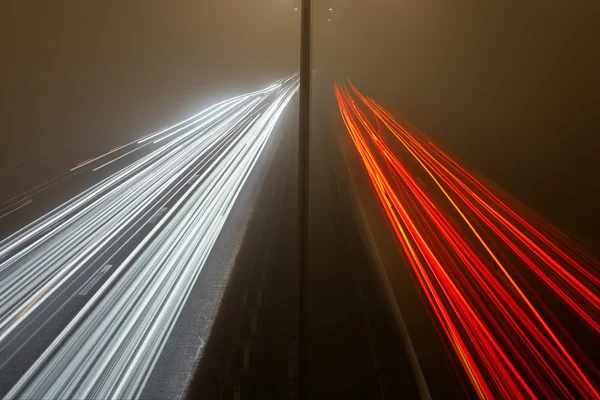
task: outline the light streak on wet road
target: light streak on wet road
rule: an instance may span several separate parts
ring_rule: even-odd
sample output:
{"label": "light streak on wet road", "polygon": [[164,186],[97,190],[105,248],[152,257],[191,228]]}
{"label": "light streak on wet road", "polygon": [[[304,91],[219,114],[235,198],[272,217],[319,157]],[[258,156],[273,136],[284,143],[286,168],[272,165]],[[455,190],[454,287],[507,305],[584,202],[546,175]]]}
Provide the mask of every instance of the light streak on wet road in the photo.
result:
{"label": "light streak on wet road", "polygon": [[[574,341],[569,329],[586,329],[597,341],[600,333],[600,263],[566,235],[492,183],[452,157],[423,134],[404,121],[400,122],[374,100],[364,96],[351,84],[336,84],[335,91],[343,120],[361,158],[368,175],[432,315],[477,395],[482,398],[599,398],[600,371]],[[581,327],[566,327],[538,295],[540,288],[563,303],[581,322]]]}
{"label": "light streak on wet road", "polygon": [[0,243],[0,372],[35,336],[35,326],[50,323],[53,315],[66,304],[78,302],[80,309],[7,394],[9,398],[135,398],[139,396],[193,286],[243,186],[271,136],[278,120],[298,88],[298,77],[294,75],[265,89],[222,102],[184,121],[74,166],[71,173],[87,166],[95,171],[115,163],[148,145],[150,152],[7,238]]}

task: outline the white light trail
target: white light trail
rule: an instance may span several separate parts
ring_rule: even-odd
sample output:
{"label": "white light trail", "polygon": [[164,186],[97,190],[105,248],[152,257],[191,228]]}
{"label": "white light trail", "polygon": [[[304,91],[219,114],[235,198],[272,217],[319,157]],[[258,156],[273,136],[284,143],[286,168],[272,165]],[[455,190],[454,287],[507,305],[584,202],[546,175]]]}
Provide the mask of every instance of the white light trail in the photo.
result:
{"label": "white light trail", "polygon": [[133,153],[143,148],[143,146],[136,148],[121,155],[93,169],[94,172],[99,170]]}
{"label": "white light trail", "polygon": [[32,200],[28,200],[16,208],[4,214],[0,215],[0,219],[1,219],[7,216],[24,207],[32,203],[34,201]]}
{"label": "white light trail", "polygon": [[[175,137],[157,149],[87,190],[14,234],[0,243],[0,326],[0,355],[3,342],[20,333],[21,324],[64,291],[76,279],[89,276],[83,285],[72,289],[75,296],[83,288],[92,293],[90,299],[10,391],[7,398],[138,398],[165,343],[242,188],[269,139],[283,111],[298,89],[299,80],[296,74],[265,89],[222,102],[184,121],[115,150],[154,139],[156,143],[167,137]],[[136,243],[120,263],[112,262],[130,243]],[[107,279],[94,278],[105,265],[113,265],[106,273]],[[100,281],[98,289],[89,287],[89,280]],[[125,154],[96,168],[97,170],[121,158]]]}

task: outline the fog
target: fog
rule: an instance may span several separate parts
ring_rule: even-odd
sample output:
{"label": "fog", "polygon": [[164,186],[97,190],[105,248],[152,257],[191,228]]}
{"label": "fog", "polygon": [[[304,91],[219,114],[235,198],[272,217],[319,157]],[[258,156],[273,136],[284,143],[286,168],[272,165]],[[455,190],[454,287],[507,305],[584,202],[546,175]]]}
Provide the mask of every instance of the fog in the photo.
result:
{"label": "fog", "polygon": [[[314,2],[314,65],[336,78],[351,77],[360,89],[402,116],[559,225],[587,237],[600,236],[600,179],[597,166],[600,80],[597,75],[600,68],[600,7],[598,1],[507,1],[490,3],[473,0],[327,0]],[[187,116],[217,100],[257,87],[299,68],[299,13],[293,11],[299,0],[141,0],[89,2],[58,0],[3,2],[2,11],[1,135],[0,166],[78,140],[101,141],[117,145]]]}
{"label": "fog", "polygon": [[77,140],[95,140],[102,138],[117,145],[196,112],[218,100],[253,89],[298,69],[299,35],[298,17],[289,4],[280,1],[204,0],[110,0],[90,2],[85,1],[54,0],[5,2],[0,12],[3,17],[2,72],[2,115],[0,166],[6,165],[31,155]]}
{"label": "fog", "polygon": [[600,179],[598,166],[600,113],[598,98],[600,91],[600,4],[596,1],[517,1],[487,2],[472,0],[373,0],[367,1],[337,0],[331,28],[325,31],[321,59],[326,64],[335,63],[337,78],[350,76],[362,91],[374,97],[397,114],[402,115],[432,137],[559,225],[583,235],[600,237]]}

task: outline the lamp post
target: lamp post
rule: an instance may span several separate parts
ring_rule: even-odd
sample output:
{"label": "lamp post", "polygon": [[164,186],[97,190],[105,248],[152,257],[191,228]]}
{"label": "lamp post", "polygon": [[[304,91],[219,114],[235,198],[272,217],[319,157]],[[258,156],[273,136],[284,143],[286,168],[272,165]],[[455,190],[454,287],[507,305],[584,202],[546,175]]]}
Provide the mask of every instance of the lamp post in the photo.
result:
{"label": "lamp post", "polygon": [[298,359],[298,399],[306,399],[307,375],[307,315],[306,310],[308,237],[308,200],[309,166],[310,87],[311,73],[311,0],[302,0],[301,7],[301,39],[300,84],[299,133],[298,176],[298,217],[299,239],[299,284]]}

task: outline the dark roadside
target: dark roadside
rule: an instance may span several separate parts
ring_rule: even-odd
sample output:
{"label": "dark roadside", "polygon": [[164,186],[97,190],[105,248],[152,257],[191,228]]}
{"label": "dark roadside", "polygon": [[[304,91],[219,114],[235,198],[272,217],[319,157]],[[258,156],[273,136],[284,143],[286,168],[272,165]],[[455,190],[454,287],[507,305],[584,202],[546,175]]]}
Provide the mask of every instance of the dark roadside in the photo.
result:
{"label": "dark roadside", "polygon": [[[331,110],[320,109],[313,114],[311,150],[309,256],[307,310],[307,398],[315,399],[346,398],[354,399],[418,398],[419,394],[402,340],[368,249],[364,244],[354,217],[354,210],[339,147],[331,129]],[[261,188],[247,232],[228,283],[212,329],[188,392],[188,398],[296,398],[297,352],[297,287],[298,267],[296,261],[296,140],[297,130],[286,125],[285,137],[279,147]]]}

